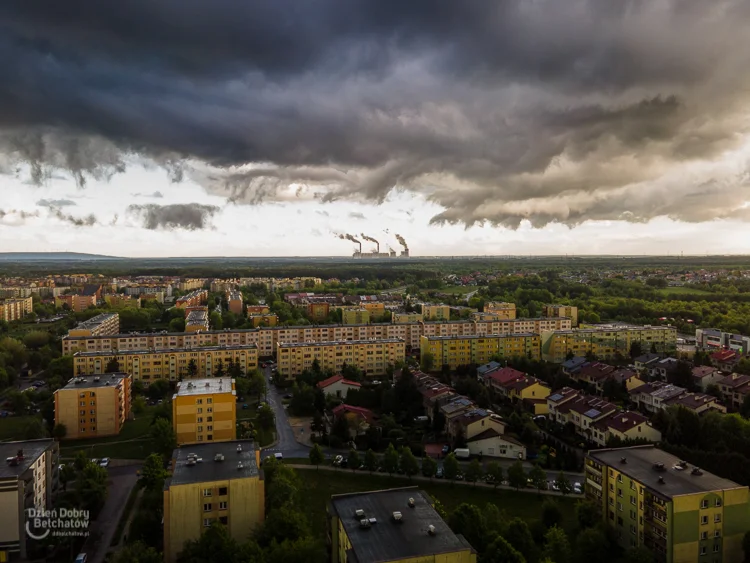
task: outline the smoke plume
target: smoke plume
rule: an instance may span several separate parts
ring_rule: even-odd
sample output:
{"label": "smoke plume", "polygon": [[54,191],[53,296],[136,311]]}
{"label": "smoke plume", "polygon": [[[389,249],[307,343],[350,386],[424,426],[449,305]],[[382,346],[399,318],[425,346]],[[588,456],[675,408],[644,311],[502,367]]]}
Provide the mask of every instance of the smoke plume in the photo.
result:
{"label": "smoke plume", "polygon": [[348,240],[357,244],[361,245],[361,241],[354,237],[353,235],[349,234],[337,234],[337,238],[344,240]]}
{"label": "smoke plume", "polygon": [[39,217],[39,211],[32,212],[28,212],[20,210],[12,209],[6,210],[0,209],[0,219],[3,219],[7,217],[16,218],[20,221],[15,224],[23,224],[27,219],[31,218],[35,218]]}
{"label": "smoke plume", "polygon": [[405,240],[401,235],[397,234],[395,234],[395,236],[398,241],[403,247],[405,251],[406,251],[410,250]]}
{"label": "smoke plume", "polygon": [[192,204],[174,204],[161,206],[156,204],[139,205],[133,204],[126,209],[128,213],[140,217],[143,227],[150,230],[162,229],[171,230],[179,229],[190,230],[201,230],[209,227],[211,218],[219,211],[219,207],[194,203]]}
{"label": "smoke plume", "polygon": [[55,208],[59,208],[71,206],[76,206],[77,204],[73,201],[69,199],[42,199],[38,201],[37,200],[36,205],[42,207]]}
{"label": "smoke plume", "polygon": [[377,251],[379,252],[379,241],[362,233],[361,236],[364,240],[375,243],[377,247]]}
{"label": "smoke plume", "polygon": [[59,209],[50,208],[50,216],[51,216],[59,220],[70,224],[77,227],[88,227],[96,225],[98,221],[93,213],[83,217],[77,217],[64,213]]}

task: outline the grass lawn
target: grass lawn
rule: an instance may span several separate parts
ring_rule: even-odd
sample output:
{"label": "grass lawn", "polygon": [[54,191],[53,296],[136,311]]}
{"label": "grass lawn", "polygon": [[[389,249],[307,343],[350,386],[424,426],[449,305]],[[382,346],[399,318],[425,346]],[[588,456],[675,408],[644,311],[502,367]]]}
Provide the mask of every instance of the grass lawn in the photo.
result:
{"label": "grass lawn", "polygon": [[656,293],[664,296],[683,295],[687,295],[691,294],[696,295],[712,295],[715,293],[698,288],[694,288],[687,286],[679,286],[677,287],[671,287],[659,289],[656,290]]}
{"label": "grass lawn", "polygon": [[29,415],[27,416],[15,416],[3,418],[0,418],[0,440],[6,441],[9,440],[22,440],[25,426],[31,421],[35,419],[41,419],[41,415]]}
{"label": "grass lawn", "polygon": [[[409,486],[408,479],[375,475],[371,476],[363,472],[352,473],[348,472],[316,471],[312,466],[311,469],[297,469],[304,486],[300,493],[301,503],[312,524],[314,536],[319,537],[325,534],[326,505],[332,495],[337,494]],[[494,503],[511,517],[518,516],[528,522],[540,518],[542,502],[548,497],[530,493],[482,488],[435,481],[434,483],[415,481],[414,483],[442,503],[449,513],[462,503],[476,504],[480,508],[490,502]],[[575,527],[574,507],[577,499],[569,498],[556,498],[562,512],[565,526]]]}
{"label": "grass lawn", "polygon": [[446,286],[439,290],[437,290],[441,293],[454,294],[466,294],[480,289],[480,286],[459,286],[449,285],[451,286]]}

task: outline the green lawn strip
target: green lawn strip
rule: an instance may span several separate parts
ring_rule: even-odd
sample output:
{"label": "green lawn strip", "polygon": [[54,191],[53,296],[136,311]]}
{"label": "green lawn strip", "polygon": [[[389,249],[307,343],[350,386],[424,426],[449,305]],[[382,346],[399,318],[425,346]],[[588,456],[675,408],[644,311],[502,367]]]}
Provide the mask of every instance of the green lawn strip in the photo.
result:
{"label": "green lawn strip", "polygon": [[115,546],[119,544],[120,540],[135,504],[141,490],[141,488],[135,485],[132,489],[127,501],[123,512],[112,539],[110,546]]}
{"label": "green lawn strip", "polygon": [[39,415],[29,415],[27,416],[11,416],[3,418],[0,418],[0,440],[23,440],[25,426],[31,421],[42,417]]}
{"label": "green lawn strip", "polygon": [[677,287],[672,287],[657,289],[656,292],[658,294],[667,296],[674,295],[687,295],[691,294],[698,295],[710,295],[714,293],[700,288],[694,288],[686,286],[675,286]]}
{"label": "green lawn strip", "polygon": [[[355,473],[322,470],[317,472],[313,466],[309,469],[297,469],[304,484],[300,493],[303,507],[312,525],[314,536],[324,535],[326,523],[326,507],[332,495],[337,494],[393,488],[409,486],[408,479],[375,475],[359,472]],[[528,522],[540,519],[542,501],[549,497],[532,493],[493,489],[441,482],[412,481],[414,484],[441,502],[449,513],[463,503],[474,504],[481,508],[489,502],[494,503],[510,517],[519,517]],[[574,509],[577,498],[555,498],[562,512],[564,525],[569,534],[575,525]]]}

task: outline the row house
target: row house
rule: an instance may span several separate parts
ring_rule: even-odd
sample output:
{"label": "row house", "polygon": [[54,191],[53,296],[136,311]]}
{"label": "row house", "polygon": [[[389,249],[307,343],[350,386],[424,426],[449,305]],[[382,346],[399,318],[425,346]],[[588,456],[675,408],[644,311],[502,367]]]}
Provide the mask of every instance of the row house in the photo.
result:
{"label": "row house", "polygon": [[712,365],[722,371],[730,373],[734,371],[734,369],[742,356],[740,352],[732,349],[726,349],[715,352],[709,356]]}
{"label": "row house", "polygon": [[638,356],[634,360],[634,365],[637,372],[642,375],[648,375],[657,362],[658,362],[663,358],[663,354],[653,353],[648,353]]}
{"label": "row house", "polygon": [[693,380],[696,387],[705,392],[709,385],[716,385],[724,376],[720,370],[713,366],[697,366],[692,369]]}
{"label": "row house", "polygon": [[726,413],[726,407],[715,396],[698,393],[692,393],[681,387],[656,381],[644,385],[634,390],[630,395],[637,407],[650,413],[654,413],[672,406],[680,406],[699,414],[711,410]]}
{"label": "row house", "polygon": [[649,372],[652,380],[665,382],[668,380],[669,376],[676,368],[678,364],[677,358],[667,357],[656,361],[650,368]]}
{"label": "row house", "polygon": [[594,442],[601,446],[605,447],[611,438],[617,438],[623,441],[642,439],[648,440],[650,442],[657,442],[661,441],[661,435],[660,431],[656,429],[644,415],[635,411],[620,411],[595,423],[592,435]]}
{"label": "row house", "polygon": [[644,384],[644,381],[639,377],[637,373],[629,369],[621,368],[598,362],[588,362],[570,371],[569,376],[573,379],[589,385],[601,395],[604,390],[604,386],[607,381],[613,381],[619,385],[624,385],[628,392]]}
{"label": "row house", "polygon": [[750,375],[733,373],[719,380],[718,385],[722,393],[729,408],[735,411],[739,410],[743,403],[747,395],[750,395]]}
{"label": "row house", "polygon": [[546,399],[552,390],[547,384],[537,378],[530,376],[525,376],[521,378],[511,381],[503,386],[504,395],[514,403],[521,403],[525,409],[536,415],[545,415],[548,411]]}

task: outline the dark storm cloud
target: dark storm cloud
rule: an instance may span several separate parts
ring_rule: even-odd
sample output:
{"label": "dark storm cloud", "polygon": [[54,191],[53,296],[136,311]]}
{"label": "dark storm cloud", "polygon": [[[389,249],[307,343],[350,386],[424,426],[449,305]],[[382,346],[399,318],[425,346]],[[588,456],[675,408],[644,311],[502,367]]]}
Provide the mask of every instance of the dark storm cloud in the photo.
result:
{"label": "dark storm cloud", "polygon": [[[186,174],[230,202],[251,204],[308,199],[382,202],[394,188],[420,193],[446,209],[432,221],[470,224],[487,222],[515,227],[525,218],[538,227],[554,220],[574,225],[589,219],[645,221],[659,214],[696,222],[718,217],[741,217],[746,190],[741,171],[710,166],[680,177],[693,163],[712,163],[738,147],[747,133],[746,104],[750,55],[750,3],[745,0],[632,0],[624,3],[595,0],[410,0],[321,0],[311,3],[283,0],[201,2],[197,0],[133,1],[115,4],[81,0],[70,2],[7,0],[0,4],[0,57],[5,63],[0,89],[0,152],[7,159],[28,163],[32,181],[42,183],[56,170],[67,170],[82,187],[89,177],[104,179],[122,171],[130,158],[146,158],[165,169],[171,182],[180,182]],[[692,204],[712,179],[732,194],[706,206]]]}
{"label": "dark storm cloud", "polygon": [[36,205],[41,207],[58,208],[73,206],[77,205],[75,202],[69,199],[41,199],[36,202]]}
{"label": "dark storm cloud", "polygon": [[176,229],[195,230],[201,230],[209,227],[210,220],[220,209],[216,206],[193,203],[191,204],[174,204],[161,206],[156,204],[139,205],[133,204],[127,208],[128,213],[140,217],[144,228],[152,230],[160,229],[172,230]]}

